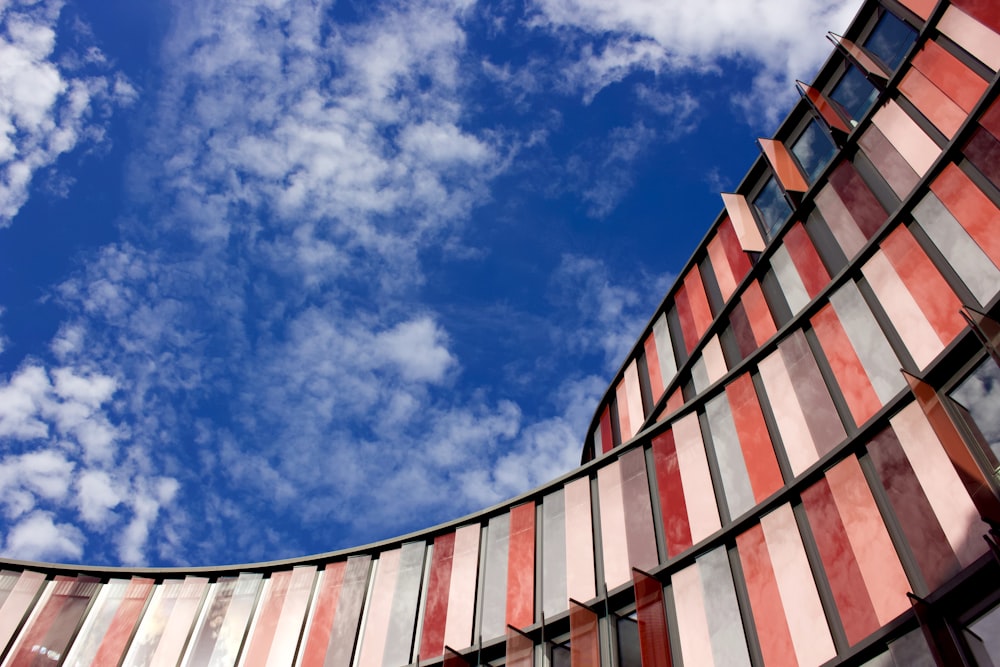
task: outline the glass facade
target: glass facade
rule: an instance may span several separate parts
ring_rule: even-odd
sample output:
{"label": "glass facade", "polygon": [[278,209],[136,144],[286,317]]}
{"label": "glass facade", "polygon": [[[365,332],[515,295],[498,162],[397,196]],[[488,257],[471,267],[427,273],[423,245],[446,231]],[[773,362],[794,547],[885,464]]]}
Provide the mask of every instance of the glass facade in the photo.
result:
{"label": "glass facade", "polygon": [[[897,69],[888,89],[880,92],[837,53],[808,89],[827,92],[855,122],[871,111],[870,122],[846,132],[803,103],[780,128],[739,192],[734,193],[628,355],[593,413],[579,469],[507,503],[403,538],[340,552],[237,567],[131,571],[31,563],[0,563],[0,659],[4,664],[131,665],[527,666],[662,665],[991,665],[1000,657],[1000,503],[997,472],[1000,465],[1000,139],[1000,4],[983,2],[900,3],[923,21],[918,38],[874,0],[869,0],[845,36]],[[790,159],[774,166],[787,146],[809,187],[786,199]]]}

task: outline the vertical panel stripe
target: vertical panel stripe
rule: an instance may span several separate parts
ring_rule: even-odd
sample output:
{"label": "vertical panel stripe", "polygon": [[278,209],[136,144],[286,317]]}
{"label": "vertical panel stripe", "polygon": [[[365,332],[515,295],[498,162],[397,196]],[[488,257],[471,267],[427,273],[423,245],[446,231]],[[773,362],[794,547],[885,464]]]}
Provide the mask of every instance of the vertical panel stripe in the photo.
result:
{"label": "vertical panel stripe", "polygon": [[347,564],[345,560],[340,562],[328,563],[319,577],[317,598],[311,611],[304,652],[300,665],[323,665],[332,632],[332,627],[342,587]]}
{"label": "vertical panel stripe", "polygon": [[737,517],[754,506],[755,500],[737,434],[736,428],[726,393],[722,393],[706,403],[705,409],[711,429],[712,439],[729,512],[731,517]]}
{"label": "vertical panel stripe", "polygon": [[669,385],[676,373],[676,364],[667,322],[666,315],[662,313],[653,324],[653,335],[656,343],[657,355],[660,366],[660,371],[664,386]]}
{"label": "vertical panel stripe", "polygon": [[662,667],[670,667],[672,663],[668,637],[662,586],[658,580],[637,570],[633,570],[633,586],[636,603],[636,612],[639,636],[641,661],[643,665],[656,665]]}
{"label": "vertical panel stripe", "polygon": [[658,560],[649,490],[649,484],[645,464],[645,450],[641,448],[634,448],[623,455],[620,460],[621,467],[623,502],[626,524],[627,546],[630,566],[646,570],[654,568],[658,564]]}
{"label": "vertical panel stripe", "polygon": [[866,155],[899,198],[904,199],[918,183],[920,178],[910,165],[881,132],[875,126],[871,124],[860,137],[858,142]]}
{"label": "vertical panel stripe", "polygon": [[692,413],[678,420],[673,427],[678,462],[689,520],[690,529],[693,542],[697,543],[719,529],[721,525],[714,494],[710,492],[713,488],[697,414]]}
{"label": "vertical panel stripe", "polygon": [[754,498],[759,503],[776,491],[784,484],[767,428],[750,375],[745,373],[739,376],[727,385],[725,389],[742,452]]}
{"label": "vertical panel stripe", "polygon": [[426,546],[425,542],[411,542],[402,545],[400,559],[399,573],[393,597],[384,654],[382,664],[392,666],[409,664],[413,645],[418,603],[424,566]]}
{"label": "vertical panel stripe", "polygon": [[968,115],[950,98],[921,72],[916,69],[910,69],[899,83],[899,89],[930,122],[942,132],[947,139],[952,139]]}
{"label": "vertical panel stripe", "polygon": [[931,183],[931,190],[996,265],[1000,266],[1000,234],[996,234],[996,225],[1000,215],[997,208],[960,168],[953,164],[948,164],[937,179]]}
{"label": "vertical panel stripe", "polygon": [[902,156],[918,175],[923,176],[929,169],[940,153],[941,149],[915,122],[898,104],[888,99],[873,117],[872,122],[882,133]]}
{"label": "vertical panel stripe", "polygon": [[444,637],[448,608],[450,584],[456,533],[448,533],[435,538],[425,604],[421,640],[419,653],[422,658],[431,658],[441,655],[444,650]]}
{"label": "vertical panel stripe", "polygon": [[566,500],[564,490],[560,489],[543,497],[542,506],[542,611],[546,617],[551,617],[567,609],[568,600],[567,585],[567,551]]}
{"label": "vertical panel stripe", "polygon": [[692,540],[683,486],[676,451],[673,431],[667,430],[654,437],[652,442],[659,500],[668,556],[672,558],[692,546]]}
{"label": "vertical panel stripe", "polygon": [[631,576],[628,559],[626,527],[620,468],[620,460],[600,469],[597,474],[600,509],[602,546],[605,581],[609,590],[630,581]]}
{"label": "vertical panel stripe", "polygon": [[853,348],[833,307],[827,304],[810,321],[847,404],[855,423],[859,425],[864,423],[881,408],[881,403],[869,379],[861,362]]}
{"label": "vertical panel stripe", "polygon": [[524,628],[534,623],[535,559],[535,503],[530,501],[512,508],[510,514],[510,535],[507,579],[506,624],[519,628]]}
{"label": "vertical panel stripe", "polygon": [[714,664],[709,626],[707,621],[700,572],[700,564],[697,562],[675,573],[672,577],[672,582],[676,613],[675,619],[678,629],[682,658],[685,665],[709,666]]}
{"label": "vertical panel stripe", "polygon": [[508,559],[510,539],[510,514],[506,513],[490,519],[487,528],[485,566],[480,634],[484,640],[502,636],[506,633],[506,604]]}
{"label": "vertical panel stripe", "polygon": [[729,667],[750,667],[750,661],[726,547],[718,547],[702,555],[697,558],[704,598],[705,612],[708,624],[714,664]]}
{"label": "vertical panel stripe", "polygon": [[838,193],[830,183],[817,192],[815,200],[821,214],[848,260],[852,259],[865,244],[867,239]]}
{"label": "vertical panel stripe", "polygon": [[762,656],[767,667],[799,667],[784,608],[778,588],[774,569],[768,552],[763,530],[760,525],[756,525],[736,537],[736,541]]}
{"label": "vertical panel stripe", "polygon": [[993,31],[953,5],[947,8],[937,25],[938,30],[950,38],[960,46],[996,72],[1000,67],[1000,35]]}
{"label": "vertical panel stripe", "polygon": [[801,311],[809,302],[810,298],[802,281],[792,262],[786,247],[782,244],[775,251],[771,258],[771,266],[775,276],[781,288],[782,293],[793,315]]}
{"label": "vertical panel stripe", "polygon": [[768,400],[787,456],[793,473],[797,475],[805,470],[817,460],[818,456],[809,428],[780,351],[763,358],[759,364],[759,371],[764,384]]}
{"label": "vertical panel stripe", "polygon": [[756,280],[748,284],[741,297],[741,301],[744,306],[753,334],[758,346],[762,345],[774,335],[777,331],[774,321],[760,285]]}
{"label": "vertical panel stripe", "polygon": [[479,550],[480,528],[478,523],[459,528],[456,532],[454,556],[449,590],[448,613],[445,634],[445,645],[457,648],[463,648],[471,644],[476,590],[476,577],[479,558]]}
{"label": "vertical panel stripe", "polygon": [[594,557],[595,552],[593,541],[590,477],[584,476],[566,484],[564,488],[566,508],[566,554],[567,558],[566,569],[566,580],[567,596],[580,601],[589,600],[596,596]]}

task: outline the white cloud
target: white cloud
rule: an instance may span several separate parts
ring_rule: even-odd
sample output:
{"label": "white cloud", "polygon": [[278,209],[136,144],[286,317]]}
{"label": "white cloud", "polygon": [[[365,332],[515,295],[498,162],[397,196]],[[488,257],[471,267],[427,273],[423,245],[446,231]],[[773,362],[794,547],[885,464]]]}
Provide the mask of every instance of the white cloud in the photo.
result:
{"label": "white cloud", "polygon": [[121,74],[107,74],[107,66],[101,58],[89,58],[89,65],[72,66],[73,58],[58,58],[56,51],[56,29],[63,4],[57,0],[37,2],[11,2],[0,5],[0,227],[8,226],[27,200],[32,180],[37,172],[54,164],[59,157],[75,148],[81,142],[100,142],[103,138],[105,124],[113,106],[129,105],[135,98],[137,93]]}
{"label": "white cloud", "polygon": [[51,512],[35,511],[22,519],[9,530],[4,545],[4,551],[7,556],[24,560],[65,562],[69,560],[79,560],[84,552],[85,536],[77,527],[67,523],[57,523],[55,517]]}
{"label": "white cloud", "polygon": [[392,362],[399,370],[403,378],[408,381],[441,382],[448,370],[456,364],[456,360],[445,346],[446,340],[445,334],[430,317],[421,317],[397,325],[391,329],[377,335],[375,341],[380,356]]}
{"label": "white cloud", "polygon": [[824,37],[827,31],[842,31],[857,10],[858,0],[784,2],[780,0],[756,0],[741,2],[730,0],[708,0],[696,3],[631,0],[608,2],[601,0],[532,0],[532,24],[540,28],[587,39],[580,48],[579,56],[566,67],[566,73],[588,99],[605,87],[640,69],[656,72],[723,67],[746,61],[760,68],[752,84],[759,112],[772,124],[795,97],[793,79],[811,77],[832,49]]}

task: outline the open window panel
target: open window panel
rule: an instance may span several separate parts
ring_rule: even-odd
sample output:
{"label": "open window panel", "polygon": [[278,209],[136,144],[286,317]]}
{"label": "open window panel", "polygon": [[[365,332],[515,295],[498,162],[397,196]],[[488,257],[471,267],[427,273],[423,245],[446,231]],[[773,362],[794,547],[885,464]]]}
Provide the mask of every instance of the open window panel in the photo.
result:
{"label": "open window panel", "polygon": [[987,356],[966,376],[946,393],[950,404],[964,429],[966,438],[980,462],[991,475],[995,486],[1000,484],[1000,367],[992,357]]}

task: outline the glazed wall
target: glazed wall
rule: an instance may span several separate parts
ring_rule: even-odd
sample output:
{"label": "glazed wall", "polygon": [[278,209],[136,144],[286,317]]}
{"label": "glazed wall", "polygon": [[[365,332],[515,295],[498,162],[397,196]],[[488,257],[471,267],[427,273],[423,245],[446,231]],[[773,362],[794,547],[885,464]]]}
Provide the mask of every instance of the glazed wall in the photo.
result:
{"label": "glazed wall", "polygon": [[812,83],[800,85],[801,100],[772,139],[761,139],[761,156],[736,192],[723,195],[724,209],[637,342],[595,413],[579,470],[503,506],[399,540],[299,561],[185,571],[110,571],[11,562],[0,575],[0,648],[4,665],[404,665],[420,663],[538,665],[692,665],[949,664],[988,664],[990,611],[1000,600],[1000,568],[991,555],[990,523],[1000,521],[996,471],[1000,440],[1000,365],[1000,207],[1000,5],[987,1],[870,0]]}

